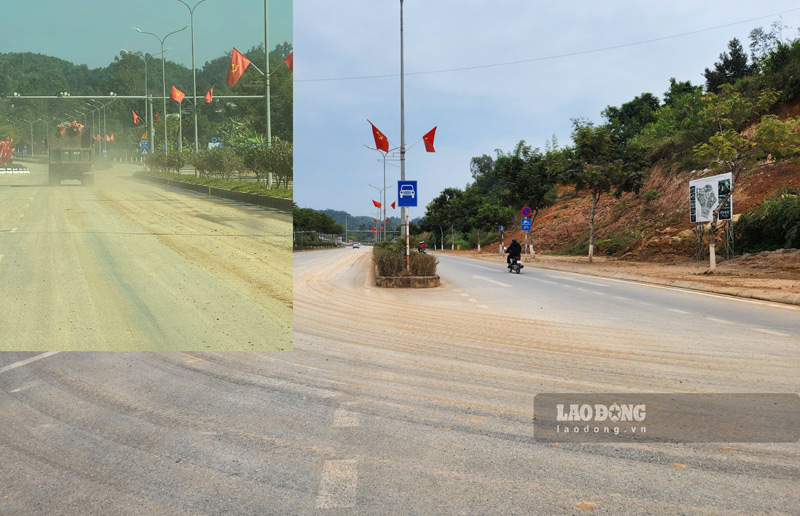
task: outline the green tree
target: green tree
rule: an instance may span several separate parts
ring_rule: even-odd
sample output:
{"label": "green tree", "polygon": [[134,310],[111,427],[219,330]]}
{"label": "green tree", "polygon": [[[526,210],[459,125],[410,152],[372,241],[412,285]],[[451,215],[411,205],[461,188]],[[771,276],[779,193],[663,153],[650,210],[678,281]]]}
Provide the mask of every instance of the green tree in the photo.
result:
{"label": "green tree", "polygon": [[[456,220],[461,216],[462,202],[464,196],[464,192],[457,188],[446,188],[427,205],[422,229],[431,231],[438,230],[441,237],[440,243],[443,250],[444,244],[444,230],[450,227],[452,236],[454,236],[454,229]],[[451,242],[451,248],[454,249],[454,237]]]}
{"label": "green tree", "polygon": [[702,87],[692,85],[690,81],[677,81],[673,76],[670,80],[670,87],[664,94],[664,104],[667,106],[675,106],[678,101],[683,95],[695,93],[702,94]]}
{"label": "green tree", "polygon": [[724,52],[719,55],[719,61],[715,63],[713,71],[706,67],[704,72],[704,76],[706,80],[706,92],[716,92],[719,86],[723,84],[733,84],[736,80],[744,77],[748,75],[752,72],[752,68],[748,61],[748,56],[744,51],[740,42],[736,37],[728,42],[728,52]]}
{"label": "green tree", "polygon": [[646,126],[656,120],[656,114],[659,107],[660,103],[657,97],[650,93],[643,93],[618,108],[614,106],[608,106],[602,113],[607,120],[613,135],[620,144],[624,146],[628,141],[641,133]]}
{"label": "green tree", "polygon": [[607,125],[597,126],[585,120],[573,119],[573,130],[572,137],[575,145],[572,156],[572,162],[565,172],[564,182],[575,185],[576,190],[588,189],[591,194],[591,209],[589,223],[589,245],[588,258],[592,262],[594,235],[594,220],[597,202],[603,194],[613,193],[618,198],[623,192],[638,191],[642,184],[644,175],[641,162],[633,150],[623,150],[614,140],[611,129]]}
{"label": "green tree", "polygon": [[516,209],[520,208],[525,205],[530,206],[533,212],[532,223],[540,210],[555,203],[554,186],[558,178],[547,157],[537,149],[533,149],[520,140],[513,152],[507,153],[498,152],[498,157],[495,163],[495,173],[505,190],[504,199]]}

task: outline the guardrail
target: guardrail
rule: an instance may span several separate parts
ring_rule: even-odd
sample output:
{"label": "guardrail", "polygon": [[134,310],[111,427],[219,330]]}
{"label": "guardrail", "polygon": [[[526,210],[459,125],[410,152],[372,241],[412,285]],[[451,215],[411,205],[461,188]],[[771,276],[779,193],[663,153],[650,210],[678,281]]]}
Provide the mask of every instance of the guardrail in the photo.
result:
{"label": "guardrail", "polygon": [[293,208],[293,201],[290,199],[286,199],[244,192],[240,192],[191,183],[187,183],[171,179],[145,175],[137,175],[136,177],[158,183],[181,188],[197,192],[247,203],[288,212],[292,212]]}

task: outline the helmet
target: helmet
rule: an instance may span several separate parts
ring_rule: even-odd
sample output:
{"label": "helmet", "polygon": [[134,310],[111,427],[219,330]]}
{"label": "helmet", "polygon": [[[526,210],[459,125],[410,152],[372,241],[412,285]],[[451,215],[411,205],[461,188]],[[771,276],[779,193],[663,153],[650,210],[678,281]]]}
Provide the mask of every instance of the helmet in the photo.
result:
{"label": "helmet", "polygon": [[512,242],[515,243],[518,241],[514,238],[513,240],[512,238]]}

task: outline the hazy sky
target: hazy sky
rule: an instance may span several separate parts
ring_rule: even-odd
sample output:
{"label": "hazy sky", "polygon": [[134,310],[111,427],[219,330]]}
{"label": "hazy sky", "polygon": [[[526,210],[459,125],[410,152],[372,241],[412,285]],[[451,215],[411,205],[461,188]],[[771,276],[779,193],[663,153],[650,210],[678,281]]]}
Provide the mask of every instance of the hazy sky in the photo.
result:
{"label": "hazy sky", "polygon": [[[608,105],[620,105],[647,91],[662,98],[671,77],[703,85],[702,71],[716,62],[730,39],[737,36],[748,50],[750,29],[769,26],[778,16],[751,20],[783,12],[784,38],[794,38],[800,25],[800,5],[788,0],[761,2],[734,0],[674,0],[669,2],[484,0],[443,1],[404,0],[406,142],[408,147],[436,125],[436,153],[426,153],[421,141],[406,153],[406,178],[419,180],[420,208],[411,211],[411,218],[423,215],[424,206],[446,186],[464,187],[471,179],[468,166],[473,156],[511,150],[521,138],[540,149],[555,134],[562,146],[570,142],[571,118],[584,117],[600,123],[602,110]],[[325,0],[295,0],[296,49],[295,86],[295,200],[302,207],[342,209],[356,215],[370,215],[378,193],[369,183],[382,187],[383,169],[378,153],[363,147],[374,144],[367,117],[396,145],[400,143],[399,1],[351,0],[342,3]],[[551,59],[449,72],[408,75],[414,73],[547,58]],[[680,34],[684,36],[603,51],[561,57],[557,56],[646,41]],[[387,185],[395,185],[400,175],[399,167],[387,166]],[[345,78],[388,74],[393,77],[319,81],[314,79]],[[396,186],[388,189],[387,198],[396,198]],[[692,34],[685,33],[728,25],[732,25]]]}
{"label": "hazy sky", "polygon": [[[123,48],[131,51],[142,50],[149,53],[160,52],[160,43],[152,36],[139,34],[132,27],[137,27],[161,36],[190,24],[189,10],[177,0],[36,0],[20,1],[2,0],[2,28],[0,32],[0,52],[34,52],[61,58],[77,64],[85,64],[92,68],[107,66]],[[264,0],[206,0],[195,9],[194,18],[196,67],[201,68],[205,62],[230,52],[234,46],[243,51],[264,41]],[[270,49],[283,42],[292,42],[292,0],[269,0],[269,43]],[[190,27],[183,32],[170,36],[165,43],[167,59],[191,67],[191,50]],[[195,6],[198,0],[185,0],[191,7]]]}

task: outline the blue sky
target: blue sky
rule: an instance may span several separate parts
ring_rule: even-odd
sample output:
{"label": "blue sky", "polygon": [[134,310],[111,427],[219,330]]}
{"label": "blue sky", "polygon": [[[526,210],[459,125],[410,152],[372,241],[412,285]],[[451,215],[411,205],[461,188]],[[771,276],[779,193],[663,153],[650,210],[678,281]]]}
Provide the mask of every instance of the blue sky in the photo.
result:
{"label": "blue sky", "polygon": [[[4,1],[2,30],[0,30],[0,52],[33,52],[57,57],[94,68],[108,65],[123,48],[132,51],[141,50],[151,53],[160,52],[160,45],[154,37],[137,33],[132,26],[161,36],[190,24],[189,10],[176,0],[113,0],[97,1],[75,0],[30,0],[25,2]],[[230,52],[234,46],[243,51],[264,41],[264,0],[207,0],[196,8],[194,16],[196,67],[201,68],[205,62]],[[269,0],[269,45],[271,49],[284,41],[292,42],[292,0]],[[191,67],[191,48],[190,29],[170,36],[165,43],[167,59]],[[185,0],[190,6],[194,6],[198,0]]]}
{"label": "blue sky", "polygon": [[[775,16],[702,32],[613,50],[473,70],[407,75],[405,85],[406,141],[409,146],[436,125],[436,153],[426,153],[421,142],[407,152],[406,178],[419,180],[421,207],[411,211],[412,218],[423,214],[424,206],[446,186],[464,187],[470,180],[469,159],[499,149],[510,151],[521,138],[541,149],[554,134],[562,146],[570,142],[571,118],[582,117],[601,123],[601,111],[608,105],[620,105],[647,91],[662,98],[671,77],[703,85],[703,69],[713,66],[731,38],[738,37],[747,50],[750,30],[781,19]],[[344,209],[355,215],[372,215],[371,202],[379,193],[368,185],[382,186],[383,169],[376,152],[363,147],[374,145],[367,117],[397,145],[400,139],[400,77],[361,79],[319,80],[399,73],[399,4],[398,0],[332,2],[325,0],[294,0],[295,40],[295,201],[303,207]],[[484,0],[442,1],[404,0],[405,73],[431,71],[548,57],[609,47],[691,32],[792,10],[782,16],[785,38],[795,37],[800,23],[800,6],[788,0],[757,2],[737,0],[676,0],[669,2],[614,1],[602,2],[576,1]],[[396,184],[400,168],[387,166],[387,184]],[[392,186],[386,198],[397,196]]]}

